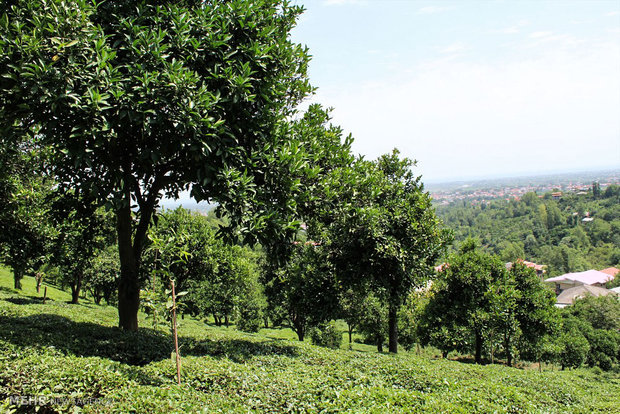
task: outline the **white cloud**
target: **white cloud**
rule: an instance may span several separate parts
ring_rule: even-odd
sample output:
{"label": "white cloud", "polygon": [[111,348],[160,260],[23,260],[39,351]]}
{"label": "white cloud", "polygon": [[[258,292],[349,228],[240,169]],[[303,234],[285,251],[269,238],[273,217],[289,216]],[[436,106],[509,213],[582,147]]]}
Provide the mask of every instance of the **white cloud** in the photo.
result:
{"label": "white cloud", "polygon": [[419,9],[418,10],[418,14],[433,14],[440,13],[453,10],[455,8],[451,6],[427,6]]}
{"label": "white cloud", "polygon": [[515,34],[520,32],[519,28],[515,26],[511,26],[497,31],[498,33],[509,34]]}
{"label": "white cloud", "polygon": [[522,20],[512,25],[501,29],[492,31],[492,33],[507,34],[513,34],[520,33],[522,28],[528,25],[530,23],[525,20]]}
{"label": "white cloud", "polygon": [[572,169],[617,165],[620,155],[620,79],[617,75],[620,69],[620,48],[614,41],[568,50],[552,46],[532,52],[527,59],[499,62],[456,61],[444,58],[417,65],[412,75],[403,75],[399,83],[386,80],[360,86],[353,90],[328,91],[321,96],[322,102],[335,106],[334,122],[341,125],[356,138],[354,150],[373,158],[398,146],[404,155],[418,160],[425,178],[430,180],[515,172],[540,172],[555,169]]}
{"label": "white cloud", "polygon": [[461,42],[457,42],[455,43],[449,45],[449,46],[442,48],[438,49],[439,53],[446,54],[452,54],[459,53],[463,52],[467,50],[467,47]]}
{"label": "white cloud", "polygon": [[585,44],[586,40],[567,34],[555,34],[551,32],[536,32],[541,34],[537,36],[530,35],[530,39],[520,43],[513,43],[512,47],[519,49],[532,49],[537,48],[541,50],[547,50],[552,51],[560,49],[567,50],[574,50]]}
{"label": "white cloud", "polygon": [[323,3],[324,5],[329,6],[350,5],[357,5],[366,3],[366,1],[362,0],[324,0]]}
{"label": "white cloud", "polygon": [[612,11],[607,13],[606,12],[605,16],[612,17],[612,16],[616,16],[620,15],[620,12],[618,11]]}
{"label": "white cloud", "polygon": [[530,38],[543,38],[551,36],[553,33],[554,32],[546,31],[536,31],[538,32],[534,32],[529,35]]}

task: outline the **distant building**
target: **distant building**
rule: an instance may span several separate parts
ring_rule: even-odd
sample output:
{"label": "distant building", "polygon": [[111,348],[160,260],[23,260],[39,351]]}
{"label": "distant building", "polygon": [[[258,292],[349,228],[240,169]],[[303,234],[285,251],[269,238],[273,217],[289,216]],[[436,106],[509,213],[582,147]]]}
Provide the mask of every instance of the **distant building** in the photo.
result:
{"label": "distant building", "polygon": [[618,269],[614,267],[609,267],[611,268],[608,268],[600,270],[602,272],[610,275],[615,278],[615,277],[620,271],[620,269]]}
{"label": "distant building", "polygon": [[434,270],[437,272],[441,272],[445,270],[450,265],[447,263],[443,263],[439,265],[434,267]]}
{"label": "distant building", "polygon": [[[519,259],[517,261],[521,263],[522,263],[529,268],[533,268],[538,276],[542,279],[543,278],[543,274],[546,273],[545,267],[547,267],[545,265],[541,265],[531,262]],[[509,262],[505,264],[507,270],[511,270],[513,263]]]}
{"label": "distant building", "polygon": [[590,270],[582,272],[570,273],[544,280],[545,284],[546,283],[555,285],[556,294],[560,294],[565,290],[581,285],[586,285],[602,287],[609,281],[614,279],[614,276],[597,270]]}
{"label": "distant building", "polygon": [[553,192],[552,195],[552,199],[555,200],[559,200],[562,196],[562,192]]}
{"label": "distant building", "polygon": [[556,306],[562,308],[574,304],[575,300],[583,298],[589,296],[593,296],[595,297],[611,295],[616,296],[619,294],[615,292],[601,287],[588,285],[582,285],[574,287],[565,290],[557,297],[556,302]]}

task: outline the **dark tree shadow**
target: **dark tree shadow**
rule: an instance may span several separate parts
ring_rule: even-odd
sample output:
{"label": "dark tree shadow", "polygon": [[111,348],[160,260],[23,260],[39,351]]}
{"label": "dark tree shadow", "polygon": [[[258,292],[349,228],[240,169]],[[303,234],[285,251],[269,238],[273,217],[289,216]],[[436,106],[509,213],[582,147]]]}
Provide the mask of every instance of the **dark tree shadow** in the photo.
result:
{"label": "dark tree shadow", "polygon": [[0,292],[8,293],[13,294],[15,294],[17,291],[13,289],[4,286],[0,286]]}
{"label": "dark tree shadow", "polygon": [[283,344],[276,340],[256,341],[258,342],[240,339],[230,339],[218,340],[204,339],[197,341],[192,338],[180,338],[180,355],[202,356],[207,355],[214,357],[229,359],[234,362],[241,363],[248,361],[257,356],[272,355],[282,355],[292,357],[298,356],[298,349],[293,346]]}
{"label": "dark tree shadow", "polygon": [[[68,318],[53,314],[38,314],[24,317],[14,316],[0,316],[0,339],[18,346],[28,346],[53,347],[68,355],[105,358],[126,364],[142,366],[152,362],[170,358],[174,347],[171,335],[147,328],[141,328],[136,332],[128,332],[116,327],[111,327],[88,322],[76,322]],[[235,362],[243,362],[257,356],[266,355],[279,355],[296,356],[298,352],[295,347],[279,343],[275,340],[257,341],[238,339],[225,339],[216,341],[209,339],[196,340],[190,337],[179,337],[181,355],[203,356],[207,355],[220,358],[225,358]]]}
{"label": "dark tree shadow", "polygon": [[[3,300],[18,305],[44,304],[43,303],[43,298],[35,297],[10,297]],[[51,299],[47,298],[46,301],[52,301]]]}
{"label": "dark tree shadow", "polygon": [[24,317],[8,316],[0,316],[0,339],[7,341],[18,346],[38,346],[47,347],[52,346],[64,353],[79,356],[97,356],[132,365],[142,365],[170,357],[170,338],[158,332],[147,329],[141,329],[136,332],[127,332],[115,327],[109,327],[87,322],[76,322],[62,316],[51,314],[38,314]]}

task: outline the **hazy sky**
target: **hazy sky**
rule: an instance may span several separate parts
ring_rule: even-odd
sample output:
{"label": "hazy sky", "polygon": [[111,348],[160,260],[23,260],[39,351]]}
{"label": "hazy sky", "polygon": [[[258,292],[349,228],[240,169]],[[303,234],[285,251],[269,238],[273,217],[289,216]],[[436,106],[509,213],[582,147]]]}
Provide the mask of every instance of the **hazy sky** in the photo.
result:
{"label": "hazy sky", "polygon": [[397,147],[404,155],[418,160],[419,171],[427,182],[486,176],[499,176],[620,167],[620,0],[596,1],[523,1],[293,0],[307,9],[293,33],[293,39],[308,46],[313,57],[310,67],[310,82],[319,89],[313,100],[334,108],[333,121],[355,136],[354,150],[371,158]]}

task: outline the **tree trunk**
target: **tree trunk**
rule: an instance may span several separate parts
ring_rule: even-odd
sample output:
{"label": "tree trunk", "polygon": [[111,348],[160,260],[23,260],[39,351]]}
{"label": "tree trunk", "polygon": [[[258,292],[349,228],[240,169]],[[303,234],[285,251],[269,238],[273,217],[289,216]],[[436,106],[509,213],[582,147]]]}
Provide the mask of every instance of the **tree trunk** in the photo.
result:
{"label": "tree trunk", "polygon": [[13,274],[14,272],[14,288],[20,290],[22,289],[21,281],[23,277],[24,272],[23,269],[19,268],[15,268]]}
{"label": "tree trunk", "polygon": [[352,338],[353,324],[348,324],[348,330],[349,344],[353,343],[352,342]]}
{"label": "tree trunk", "polygon": [[[116,210],[118,243],[121,273],[118,288],[118,298],[119,326],[125,330],[134,331],[138,330],[138,315],[140,300],[140,292],[139,273],[142,254],[146,237],[157,202],[160,196],[159,191],[162,187],[163,175],[156,175],[147,197],[142,197],[146,194],[140,194],[140,188],[131,175],[131,164],[123,165],[124,179],[124,197],[123,204]],[[132,186],[133,182],[135,195],[139,205],[139,219],[134,229],[131,208],[132,202]]]}
{"label": "tree trunk", "polygon": [[383,351],[383,338],[378,338],[377,343],[377,351],[380,353],[384,352]]}
{"label": "tree trunk", "polygon": [[295,327],[295,331],[298,336],[299,341],[303,342],[305,337],[305,331],[304,327],[300,325]]}
{"label": "tree trunk", "polygon": [[79,303],[79,297],[82,285],[83,276],[83,272],[76,272],[76,274],[74,274],[74,279],[72,283],[71,282],[72,297],[71,304],[75,304]]}
{"label": "tree trunk", "polygon": [[99,305],[101,304],[102,295],[100,291],[97,289],[96,289],[92,291],[93,299],[96,304]]}
{"label": "tree trunk", "polygon": [[507,365],[511,367],[512,365],[512,356],[510,336],[506,334],[505,339],[505,345],[507,357]]}
{"label": "tree trunk", "polygon": [[397,306],[393,300],[391,300],[389,306],[389,351],[391,353],[398,353],[398,337],[397,314]]}
{"label": "tree trunk", "polygon": [[104,291],[104,296],[103,294],[104,300],[105,300],[107,305],[110,305],[112,297],[112,290],[108,290]]}
{"label": "tree trunk", "polygon": [[224,322],[227,329],[229,326],[229,316],[230,315],[226,314],[224,316]]}
{"label": "tree trunk", "polygon": [[477,364],[481,364],[482,360],[482,336],[480,332],[476,330],[475,335],[475,361]]}
{"label": "tree trunk", "polygon": [[38,272],[35,274],[36,284],[36,292],[38,293],[40,292],[40,288],[42,281],[43,277],[43,273],[42,272]]}
{"label": "tree trunk", "polygon": [[289,319],[291,323],[294,330],[298,336],[299,341],[304,341],[305,335],[305,318],[299,316],[293,311],[289,311]]}
{"label": "tree trunk", "polygon": [[130,207],[128,205],[117,211],[117,230],[121,272],[119,282],[118,299],[119,326],[125,330],[134,331],[138,330],[139,291],[138,258],[132,243],[132,220]]}

